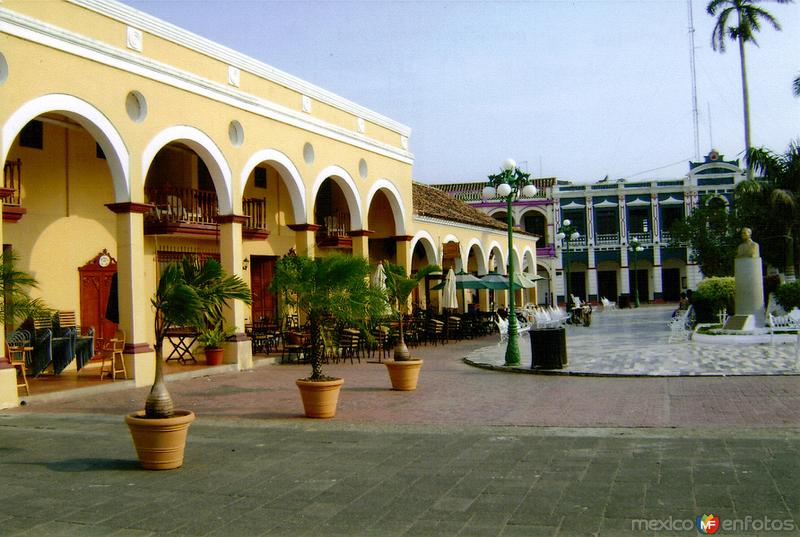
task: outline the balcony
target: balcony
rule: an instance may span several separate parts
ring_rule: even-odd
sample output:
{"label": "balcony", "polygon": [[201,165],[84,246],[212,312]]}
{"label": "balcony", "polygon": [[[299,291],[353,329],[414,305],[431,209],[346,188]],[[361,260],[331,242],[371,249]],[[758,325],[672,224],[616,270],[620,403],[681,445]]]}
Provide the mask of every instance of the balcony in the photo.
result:
{"label": "balcony", "polygon": [[215,192],[189,188],[165,187],[147,187],[145,191],[146,199],[155,207],[145,217],[144,232],[149,235],[180,234],[204,236],[218,235],[218,225],[216,221],[218,214],[217,196]]}
{"label": "balcony", "polygon": [[267,227],[266,198],[243,198],[242,202],[243,214],[249,218],[248,222],[242,226],[242,235],[244,239],[257,240],[262,240],[267,238],[270,233]]}
{"label": "balcony", "polygon": [[18,222],[26,212],[26,209],[21,206],[21,158],[14,161],[7,161],[4,163],[3,178],[3,187],[0,191],[0,194],[3,198],[3,222]]}
{"label": "balcony", "polygon": [[641,244],[652,244],[653,240],[650,232],[628,232],[628,243],[635,241],[639,242]]}
{"label": "balcony", "polygon": [[555,258],[555,244],[549,244],[543,247],[537,247],[536,252],[537,258]]}
{"label": "balcony", "polygon": [[595,244],[599,246],[606,245],[619,245],[619,233],[609,233],[607,234],[597,234],[595,237]]}
{"label": "balcony", "polygon": [[350,226],[350,220],[349,213],[335,212],[330,215],[322,217],[320,227],[316,232],[316,240],[317,246],[327,248],[352,248],[352,239],[348,233]]}

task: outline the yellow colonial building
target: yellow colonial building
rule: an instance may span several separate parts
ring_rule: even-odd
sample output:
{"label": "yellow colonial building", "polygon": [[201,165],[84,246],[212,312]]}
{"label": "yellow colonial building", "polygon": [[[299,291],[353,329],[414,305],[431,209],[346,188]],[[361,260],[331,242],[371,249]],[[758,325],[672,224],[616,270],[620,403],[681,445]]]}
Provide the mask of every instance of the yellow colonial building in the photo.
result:
{"label": "yellow colonial building", "polygon": [[[95,327],[97,337],[108,337],[115,326],[102,318],[113,275],[118,289],[120,326],[126,333],[125,360],[138,386],[151,382],[154,369],[151,297],[162,265],[188,254],[218,258],[229,273],[241,275],[252,286],[253,307],[236,304],[226,320],[239,334],[226,348],[226,360],[244,369],[252,367],[251,347],[243,332],[248,321],[277,314],[277,301],[267,290],[276,258],[292,250],[314,256],[340,250],[377,261],[387,258],[410,269],[432,262],[485,275],[493,264],[503,273],[508,257],[505,229],[465,210],[454,209],[424,186],[413,183],[408,127],[272,67],[120,3],[102,0],[71,0],[44,2],[5,0],[0,3],[0,152],[4,160],[2,245],[19,255],[19,268],[32,274],[40,284],[33,292],[54,309],[78,311],[79,325]],[[513,251],[517,265],[535,274],[536,236],[519,234]],[[0,370],[0,407],[17,405],[13,368]],[[481,296],[481,307],[489,308],[488,296]],[[436,303],[436,292],[423,291]]]}

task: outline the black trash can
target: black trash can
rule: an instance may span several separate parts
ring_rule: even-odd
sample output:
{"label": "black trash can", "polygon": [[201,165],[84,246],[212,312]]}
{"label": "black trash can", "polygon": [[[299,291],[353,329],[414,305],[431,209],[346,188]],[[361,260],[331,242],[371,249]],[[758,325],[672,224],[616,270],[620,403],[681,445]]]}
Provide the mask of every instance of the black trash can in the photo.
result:
{"label": "black trash can", "polygon": [[628,294],[620,294],[618,298],[618,307],[621,309],[626,308],[630,308],[631,306],[630,295]]}
{"label": "black trash can", "polygon": [[543,329],[534,329],[530,331],[531,351],[532,361],[531,365],[532,369],[561,369],[567,364],[566,331],[564,328],[545,328]]}

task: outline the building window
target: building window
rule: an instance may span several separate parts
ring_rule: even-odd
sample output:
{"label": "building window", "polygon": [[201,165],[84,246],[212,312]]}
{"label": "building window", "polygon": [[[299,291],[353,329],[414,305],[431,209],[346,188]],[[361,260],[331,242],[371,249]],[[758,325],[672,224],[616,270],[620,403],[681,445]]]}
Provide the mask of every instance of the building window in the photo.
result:
{"label": "building window", "polygon": [[661,226],[662,230],[669,231],[674,224],[674,223],[683,219],[684,213],[683,206],[661,207]]}
{"label": "building window", "polygon": [[570,220],[572,226],[579,232],[582,237],[586,237],[586,223],[585,214],[583,210],[569,210],[565,211],[562,211],[562,222],[566,219]]}
{"label": "building window", "polygon": [[547,242],[546,231],[546,220],[543,214],[536,212],[528,212],[523,218],[524,231],[530,233],[537,235],[542,238],[539,245]]}
{"label": "building window", "polygon": [[595,209],[595,221],[596,233],[599,235],[611,235],[618,234],[619,230],[619,222],[616,209],[610,208],[603,209]]}
{"label": "building window", "polygon": [[267,170],[264,168],[256,167],[254,171],[254,185],[256,188],[260,188],[267,189]]}
{"label": "building window", "polygon": [[632,208],[629,208],[629,214],[628,231],[632,233],[647,233],[650,231],[649,220],[649,208],[645,207],[636,207]]}
{"label": "building window", "polygon": [[38,149],[43,149],[43,122],[36,120],[32,120],[20,131],[19,138],[20,147],[24,147]]}

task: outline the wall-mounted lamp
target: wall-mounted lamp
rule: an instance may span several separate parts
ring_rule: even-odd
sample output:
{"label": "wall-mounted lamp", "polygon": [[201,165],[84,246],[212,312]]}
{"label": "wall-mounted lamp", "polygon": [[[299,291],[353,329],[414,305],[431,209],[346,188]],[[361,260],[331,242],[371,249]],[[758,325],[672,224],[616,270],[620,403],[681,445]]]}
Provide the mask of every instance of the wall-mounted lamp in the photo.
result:
{"label": "wall-mounted lamp", "polygon": [[242,270],[244,271],[248,270],[249,262],[250,262],[249,258],[245,258],[242,262]]}

